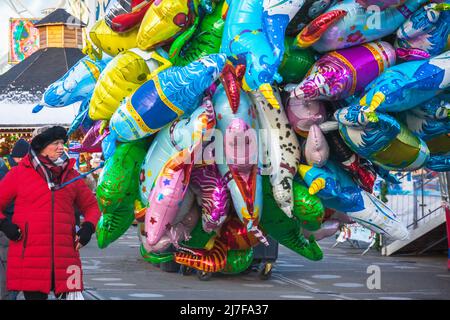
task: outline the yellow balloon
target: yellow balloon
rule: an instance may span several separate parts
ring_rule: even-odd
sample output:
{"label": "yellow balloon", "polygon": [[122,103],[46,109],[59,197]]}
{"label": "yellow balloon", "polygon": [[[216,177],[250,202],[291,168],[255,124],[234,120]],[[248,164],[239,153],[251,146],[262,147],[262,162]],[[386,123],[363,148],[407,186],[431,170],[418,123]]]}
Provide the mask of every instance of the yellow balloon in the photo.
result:
{"label": "yellow balloon", "polygon": [[96,22],[92,28],[89,34],[91,39],[94,44],[104,52],[111,56],[115,56],[122,52],[132,48],[136,48],[136,41],[138,30],[136,29],[126,33],[119,33],[115,32],[109,28],[104,19],[103,19]]}
{"label": "yellow balloon", "polygon": [[193,22],[197,13],[198,4],[199,0],[194,0],[194,11],[190,10],[188,3],[191,1],[185,0],[163,0],[157,5],[153,4],[146,13],[139,29],[137,37],[137,46],[143,50],[148,50],[165,44],[176,36],[181,32],[188,28]]}
{"label": "yellow balloon", "polygon": [[[107,66],[100,76],[96,84],[90,104],[89,109],[89,117],[94,120],[109,120],[125,98],[129,96],[138,88],[150,78],[153,72],[158,72],[167,67],[161,57],[154,52],[144,52],[136,48],[118,54]],[[161,68],[158,62],[164,63]]]}

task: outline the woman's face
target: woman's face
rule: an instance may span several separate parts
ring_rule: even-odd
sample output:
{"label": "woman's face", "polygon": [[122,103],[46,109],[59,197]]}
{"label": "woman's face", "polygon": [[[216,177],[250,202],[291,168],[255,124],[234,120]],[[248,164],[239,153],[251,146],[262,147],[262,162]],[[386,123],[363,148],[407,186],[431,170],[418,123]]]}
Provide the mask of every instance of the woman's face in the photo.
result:
{"label": "woman's face", "polygon": [[41,151],[41,155],[46,156],[47,156],[53,161],[57,160],[57,159],[63,155],[64,151],[64,140],[60,139],[55,141],[54,141],[48,145]]}

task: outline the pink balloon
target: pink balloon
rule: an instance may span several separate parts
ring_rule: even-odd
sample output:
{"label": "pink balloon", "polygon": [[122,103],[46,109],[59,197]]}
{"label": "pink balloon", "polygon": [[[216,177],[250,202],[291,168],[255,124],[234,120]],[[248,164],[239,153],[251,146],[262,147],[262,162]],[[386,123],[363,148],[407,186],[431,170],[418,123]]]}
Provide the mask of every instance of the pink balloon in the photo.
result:
{"label": "pink balloon", "polygon": [[146,240],[145,233],[143,235],[141,232],[141,238],[143,245],[147,252],[162,252],[166,251],[171,244],[178,248],[178,242],[188,240],[191,232],[197,223],[200,216],[199,208],[195,203],[189,211],[182,220],[182,221],[178,223],[165,232],[165,233],[158,242],[158,243],[153,246],[149,245]]}
{"label": "pink balloon", "polygon": [[306,160],[309,165],[315,165],[321,167],[325,165],[328,159],[329,155],[329,147],[327,142],[320,128],[317,124],[313,124],[310,128],[306,142],[305,149],[305,154]]}
{"label": "pink balloon", "polygon": [[147,241],[150,246],[156,245],[166,231],[170,229],[186,193],[189,182],[191,172],[193,165],[191,153],[185,149],[177,153],[168,161],[159,174],[154,183],[154,187],[151,192],[149,198],[149,206],[146,211],[145,218],[145,230],[147,233]]}
{"label": "pink balloon", "polygon": [[86,134],[81,144],[81,145],[73,147],[69,149],[72,152],[80,153],[84,152],[93,153],[102,152],[102,142],[105,137],[109,134],[109,130],[106,128],[102,134],[100,134],[100,128],[102,124],[102,121],[97,121],[89,130]]}
{"label": "pink balloon", "polygon": [[322,123],[326,120],[326,110],[324,102],[318,101],[306,101],[302,99],[289,99],[287,110],[287,115],[290,123],[295,131],[300,134],[301,131],[309,131],[310,127],[314,124],[318,125]]}
{"label": "pink balloon", "polygon": [[202,209],[202,225],[204,230],[209,233],[220,228],[227,216],[230,206],[228,189],[225,181],[219,172],[216,163],[212,165],[208,165],[196,167],[193,170],[191,176],[190,188],[200,200]]}

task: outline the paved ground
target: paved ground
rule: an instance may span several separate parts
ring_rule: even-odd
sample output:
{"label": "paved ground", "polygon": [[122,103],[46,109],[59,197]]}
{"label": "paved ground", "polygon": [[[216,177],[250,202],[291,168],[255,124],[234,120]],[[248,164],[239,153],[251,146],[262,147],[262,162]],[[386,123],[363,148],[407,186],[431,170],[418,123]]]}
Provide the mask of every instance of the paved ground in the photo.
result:
{"label": "paved ground", "polygon": [[[195,275],[185,276],[181,274],[163,272],[158,268],[144,261],[140,256],[138,250],[139,246],[135,227],[132,227],[123,237],[106,249],[101,250],[96,247],[95,239],[86,247],[82,249],[82,256],[86,290],[85,295],[87,299],[123,300],[130,299],[166,299],[170,300],[195,299],[212,299],[216,300],[241,299],[252,300],[267,299],[271,300],[290,299],[340,299],[344,300],[363,299],[450,299],[450,272],[446,270],[447,263],[446,256],[422,257],[382,257],[373,249],[365,255],[361,256],[363,250],[351,247],[347,242],[331,249],[335,238],[329,238],[320,242],[324,252],[324,259],[319,262],[311,262],[283,247],[280,247],[279,257],[275,265],[271,279],[265,281],[258,278],[256,271],[246,275],[232,275],[216,274],[208,281],[200,281]],[[380,289],[369,289],[367,285],[368,278],[375,275],[367,272],[370,265],[380,269]]]}

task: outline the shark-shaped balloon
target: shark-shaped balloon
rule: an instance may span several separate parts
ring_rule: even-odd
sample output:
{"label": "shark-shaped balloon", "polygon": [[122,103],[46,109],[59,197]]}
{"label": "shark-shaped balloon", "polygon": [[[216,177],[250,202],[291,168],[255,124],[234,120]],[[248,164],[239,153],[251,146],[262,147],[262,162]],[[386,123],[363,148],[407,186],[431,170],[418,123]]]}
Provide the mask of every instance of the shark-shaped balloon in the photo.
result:
{"label": "shark-shaped balloon", "polygon": [[225,64],[226,58],[224,54],[213,54],[193,62],[185,67],[172,67],[162,71],[154,76],[135,91],[114,113],[110,121],[110,127],[117,135],[118,141],[133,141],[153,134],[174,120],[184,115],[189,116],[199,105],[204,92],[218,77]]}

